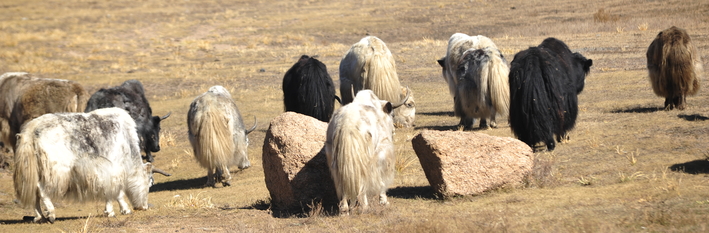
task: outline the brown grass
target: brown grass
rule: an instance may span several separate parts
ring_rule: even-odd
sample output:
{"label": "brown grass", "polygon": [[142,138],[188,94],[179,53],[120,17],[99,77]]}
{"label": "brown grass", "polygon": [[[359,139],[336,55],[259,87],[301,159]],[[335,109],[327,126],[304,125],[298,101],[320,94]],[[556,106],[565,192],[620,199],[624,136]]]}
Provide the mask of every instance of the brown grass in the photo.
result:
{"label": "brown grass", "polygon": [[[0,232],[113,232],[272,231],[319,232],[706,232],[709,213],[709,186],[706,181],[707,165],[709,95],[704,91],[687,99],[689,106],[685,111],[657,111],[663,100],[653,94],[647,79],[645,51],[658,31],[674,25],[688,30],[704,61],[709,61],[709,22],[706,18],[707,1],[694,0],[677,2],[655,1],[466,1],[409,2],[405,1],[222,1],[202,0],[180,1],[36,1],[7,0],[0,6],[0,72],[25,71],[49,78],[65,78],[82,83],[90,93],[134,78],[142,81],[156,116],[172,111],[172,116],[163,122],[162,150],[156,154],[155,164],[173,174],[169,177],[158,176],[149,198],[152,209],[114,218],[103,218],[104,203],[58,203],[56,224],[32,224],[21,221],[34,213],[15,204],[11,170],[0,172]],[[283,112],[281,82],[284,73],[303,54],[318,55],[337,84],[339,60],[351,45],[368,34],[382,38],[395,56],[401,82],[416,92],[418,113],[415,129],[396,129],[397,174],[387,207],[373,207],[373,211],[349,216],[334,216],[314,202],[301,214],[279,215],[270,211],[261,158],[262,144],[270,120]],[[448,38],[455,32],[485,35],[493,39],[510,62],[518,51],[537,45],[546,37],[557,37],[595,62],[583,93],[579,94],[580,112],[576,128],[570,132],[571,142],[558,145],[554,152],[535,153],[535,170],[522,186],[507,186],[478,195],[441,200],[433,195],[409,140],[423,129],[457,130],[458,119],[452,115],[452,101],[436,60],[444,56]],[[255,115],[260,125],[250,136],[248,152],[253,167],[234,174],[231,188],[204,188],[206,171],[195,162],[187,137],[186,116],[190,101],[213,85],[225,85],[235,99],[248,126]],[[506,137],[513,136],[504,119],[499,119],[499,128],[477,132]]]}

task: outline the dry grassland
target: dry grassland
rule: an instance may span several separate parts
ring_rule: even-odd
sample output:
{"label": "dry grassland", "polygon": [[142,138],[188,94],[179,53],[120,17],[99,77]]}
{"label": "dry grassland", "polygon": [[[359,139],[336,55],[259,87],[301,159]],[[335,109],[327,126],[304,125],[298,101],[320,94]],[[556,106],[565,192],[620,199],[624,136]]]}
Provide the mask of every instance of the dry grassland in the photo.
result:
{"label": "dry grassland", "polygon": [[[163,124],[163,150],[155,154],[156,165],[173,174],[170,178],[158,176],[150,194],[152,209],[114,218],[102,217],[103,203],[58,203],[56,224],[31,224],[21,219],[34,213],[15,204],[10,171],[0,171],[0,232],[380,232],[707,232],[709,211],[708,150],[709,89],[705,78],[699,95],[688,98],[689,108],[683,111],[659,111],[664,99],[653,95],[645,67],[645,50],[658,32],[673,25],[687,29],[709,70],[709,2],[702,0],[666,1],[662,0],[542,1],[451,0],[435,1],[281,1],[240,0],[236,1],[184,0],[98,1],[84,0],[7,0],[0,2],[0,72],[27,71],[44,77],[70,79],[82,83],[90,93],[136,78],[143,82],[155,115],[174,113]],[[416,128],[396,130],[397,178],[390,191],[390,207],[376,207],[370,212],[343,217],[331,216],[318,207],[301,214],[271,212],[261,162],[262,143],[270,120],[283,112],[281,85],[283,74],[302,54],[319,55],[337,83],[339,60],[353,43],[369,33],[385,40],[395,56],[402,83],[414,89],[418,106]],[[457,130],[458,119],[452,115],[452,101],[435,59],[444,56],[448,37],[455,32],[490,36],[508,57],[553,35],[595,62],[583,93],[579,96],[580,114],[569,143],[559,145],[554,152],[537,153],[536,170],[526,184],[501,188],[481,195],[440,200],[432,194],[409,140],[422,129]],[[250,136],[249,154],[253,167],[235,174],[231,188],[204,188],[206,173],[193,159],[186,132],[186,115],[191,99],[216,84],[227,87],[236,100],[245,119],[257,118],[260,126]],[[500,128],[480,132],[492,135],[512,137],[510,129],[504,122]]]}

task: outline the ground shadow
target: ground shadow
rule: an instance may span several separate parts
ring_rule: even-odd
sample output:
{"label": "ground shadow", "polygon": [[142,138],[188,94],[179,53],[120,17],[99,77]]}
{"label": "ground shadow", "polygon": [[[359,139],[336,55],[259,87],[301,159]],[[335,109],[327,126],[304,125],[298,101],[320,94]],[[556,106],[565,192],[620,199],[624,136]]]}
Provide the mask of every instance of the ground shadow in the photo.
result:
{"label": "ground shadow", "polygon": [[459,125],[453,125],[451,126],[424,126],[414,127],[415,130],[429,130],[444,131],[457,130],[459,129]]}
{"label": "ground shadow", "polygon": [[635,107],[631,108],[625,109],[620,109],[612,110],[611,113],[651,113],[661,111],[663,110],[663,108],[655,107]]}
{"label": "ground shadow", "polygon": [[688,121],[704,121],[709,120],[709,117],[706,117],[698,114],[694,114],[690,115],[680,114],[678,117]]}
{"label": "ground shadow", "polygon": [[402,187],[401,186],[387,190],[387,195],[390,197],[406,199],[440,199],[436,194],[431,186]]}
{"label": "ground shadow", "polygon": [[669,167],[672,171],[678,172],[682,172],[690,174],[709,174],[709,161],[708,161],[704,159],[700,160],[696,160],[684,163],[679,164],[675,164]]}
{"label": "ground shadow", "polygon": [[189,179],[185,180],[185,179],[178,180],[155,184],[150,188],[150,192],[157,192],[169,190],[186,190],[200,188],[204,188],[208,177],[204,177]]}
{"label": "ground shadow", "polygon": [[434,116],[448,116],[452,117],[454,116],[454,112],[450,111],[443,111],[439,112],[425,112],[417,113],[417,115]]}
{"label": "ground shadow", "polygon": [[[20,224],[33,223],[35,216],[24,216],[23,219],[18,219],[20,220],[15,219],[11,220],[1,220],[0,218],[0,225]],[[60,217],[55,219],[55,222],[61,221],[72,220],[85,219],[88,217]]]}

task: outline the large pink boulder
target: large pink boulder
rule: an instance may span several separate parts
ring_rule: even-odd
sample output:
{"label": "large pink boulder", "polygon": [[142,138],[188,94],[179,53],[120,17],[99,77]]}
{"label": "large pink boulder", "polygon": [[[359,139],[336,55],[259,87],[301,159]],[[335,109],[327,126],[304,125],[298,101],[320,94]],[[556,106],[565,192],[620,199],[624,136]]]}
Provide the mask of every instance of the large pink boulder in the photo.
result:
{"label": "large pink boulder", "polygon": [[324,148],[326,137],[327,124],[312,117],[292,112],[286,112],[273,119],[266,134],[263,149],[263,165],[266,185],[272,200],[272,206],[277,209],[286,210],[305,210],[310,205],[321,202],[325,205],[336,205],[337,197],[327,164]]}
{"label": "large pink boulder", "polygon": [[533,170],[533,152],[531,148],[521,141],[512,138],[491,136],[481,133],[457,131],[440,131],[424,130],[412,139],[412,143],[427,178],[434,190],[445,197],[479,194],[488,190],[507,184],[519,183]]}

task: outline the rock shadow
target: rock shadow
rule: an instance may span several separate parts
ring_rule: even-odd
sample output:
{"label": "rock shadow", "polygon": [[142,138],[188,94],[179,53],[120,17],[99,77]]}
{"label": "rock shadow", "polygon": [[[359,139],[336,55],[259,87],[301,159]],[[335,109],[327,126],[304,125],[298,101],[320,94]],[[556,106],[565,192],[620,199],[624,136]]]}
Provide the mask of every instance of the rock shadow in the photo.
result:
{"label": "rock shadow", "polygon": [[675,164],[669,167],[672,171],[678,172],[682,172],[690,174],[709,174],[709,161],[705,160],[706,159],[701,159],[679,164]]}
{"label": "rock shadow", "polygon": [[431,186],[425,186],[403,187],[400,186],[398,187],[387,190],[387,195],[390,197],[405,199],[441,199],[435,192]]}

